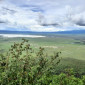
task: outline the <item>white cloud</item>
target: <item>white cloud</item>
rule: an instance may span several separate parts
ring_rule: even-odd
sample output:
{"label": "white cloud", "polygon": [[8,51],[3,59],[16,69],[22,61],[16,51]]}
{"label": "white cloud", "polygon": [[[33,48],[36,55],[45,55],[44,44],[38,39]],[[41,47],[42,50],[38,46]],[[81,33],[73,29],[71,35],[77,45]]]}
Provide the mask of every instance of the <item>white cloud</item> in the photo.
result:
{"label": "white cloud", "polygon": [[[85,29],[85,8],[84,4],[85,2],[84,0],[80,1],[82,0],[77,0],[77,2],[73,0],[24,0],[26,1],[22,0],[5,0],[1,2],[0,7],[0,30],[4,30],[8,29],[13,30],[21,30],[38,31],[59,31],[70,30],[81,29]],[[41,13],[41,18],[40,16]]]}

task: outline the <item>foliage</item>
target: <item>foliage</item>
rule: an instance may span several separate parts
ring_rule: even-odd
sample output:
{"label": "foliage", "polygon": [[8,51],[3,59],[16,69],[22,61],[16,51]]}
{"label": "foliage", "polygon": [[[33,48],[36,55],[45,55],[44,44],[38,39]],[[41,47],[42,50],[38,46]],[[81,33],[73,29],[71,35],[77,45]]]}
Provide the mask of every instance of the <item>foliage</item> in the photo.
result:
{"label": "foliage", "polygon": [[38,52],[37,53],[33,50],[28,42],[28,40],[22,39],[24,40],[20,43],[14,43],[14,45],[11,45],[11,49],[9,49],[9,52],[5,56],[1,54],[0,57],[0,85],[85,85],[85,76],[84,76],[80,79],[81,78],[77,78],[73,75],[75,74],[72,69],[68,70],[70,69],[65,70],[65,73],[61,73],[60,75],[56,75],[55,72],[55,65],[56,67],[59,63],[61,59],[59,56],[59,54],[62,52],[57,52],[54,56],[50,56],[48,59],[48,55],[45,55],[44,51],[45,52],[44,48],[42,48],[40,47]]}
{"label": "foliage", "polygon": [[[28,40],[22,39],[24,40],[20,43],[14,43],[14,45],[11,45],[11,49],[9,49],[9,51],[6,56],[2,55],[0,55],[0,68],[1,66],[0,71],[0,85],[6,85],[4,84],[11,85],[35,85],[35,83],[40,82],[37,80],[40,80],[44,74],[46,76],[50,74],[50,76],[53,72],[53,70],[56,64],[57,66],[60,61],[59,54],[61,52],[56,53],[56,55],[55,56],[51,56],[49,60],[48,61],[47,54],[45,57],[44,52],[44,48],[39,47],[41,48],[39,48],[39,53],[38,51],[35,55],[35,53],[31,47],[29,43],[28,45]],[[33,56],[34,55],[36,56]]]}

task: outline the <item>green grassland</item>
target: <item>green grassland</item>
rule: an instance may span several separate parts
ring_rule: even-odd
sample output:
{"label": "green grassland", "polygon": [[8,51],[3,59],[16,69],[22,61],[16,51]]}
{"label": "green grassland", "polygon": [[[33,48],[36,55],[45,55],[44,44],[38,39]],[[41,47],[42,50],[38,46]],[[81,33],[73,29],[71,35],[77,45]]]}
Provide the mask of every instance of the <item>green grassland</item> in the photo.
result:
{"label": "green grassland", "polygon": [[[58,67],[58,68],[56,67],[54,68],[57,68],[56,71],[63,71],[63,69],[68,68],[73,68],[77,71],[78,71],[82,74],[84,74],[85,72],[85,44],[84,46],[85,35],[81,34],[82,35],[75,34],[77,35],[65,34],[41,34],[47,37],[39,38],[26,38],[24,39],[28,39],[30,44],[31,44],[31,47],[35,50],[37,51],[38,48],[41,47],[45,48],[45,53],[47,53],[49,57],[50,56],[54,54],[54,53],[62,51],[61,52],[60,57],[62,57],[61,62]],[[18,42],[17,43],[21,42],[22,38],[6,38],[0,37],[0,53],[6,53],[10,47],[14,42]]]}

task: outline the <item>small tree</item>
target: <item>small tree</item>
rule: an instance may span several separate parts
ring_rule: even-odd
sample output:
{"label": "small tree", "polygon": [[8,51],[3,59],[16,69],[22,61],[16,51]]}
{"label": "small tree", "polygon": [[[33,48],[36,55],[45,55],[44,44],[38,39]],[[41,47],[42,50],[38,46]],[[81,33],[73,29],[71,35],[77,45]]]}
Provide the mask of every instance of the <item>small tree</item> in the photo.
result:
{"label": "small tree", "polygon": [[[57,52],[54,56],[49,57],[49,58],[48,60],[48,56],[44,54],[44,48],[42,48],[40,47],[38,52],[36,54],[33,50],[28,42],[29,42],[29,41],[25,39],[21,39],[24,40],[20,43],[14,43],[14,45],[11,45],[11,49],[10,47],[9,51],[6,56],[0,55],[0,85],[44,85],[43,80],[43,77],[45,80],[45,77],[49,77],[49,76],[53,75],[54,70],[55,66],[59,64],[60,60],[59,55],[61,52]],[[47,84],[44,84],[47,85],[48,85],[49,82],[51,82],[48,78],[48,82],[46,81]]]}

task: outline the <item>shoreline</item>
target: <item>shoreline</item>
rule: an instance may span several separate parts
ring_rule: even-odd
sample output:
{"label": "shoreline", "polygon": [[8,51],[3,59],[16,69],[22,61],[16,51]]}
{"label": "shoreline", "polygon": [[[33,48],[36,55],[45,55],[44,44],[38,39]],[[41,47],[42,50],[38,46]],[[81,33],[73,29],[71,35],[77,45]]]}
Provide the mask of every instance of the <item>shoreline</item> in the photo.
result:
{"label": "shoreline", "polygon": [[0,36],[4,37],[11,38],[23,37],[36,38],[42,38],[47,36],[37,35],[29,35],[17,34],[0,34]]}

